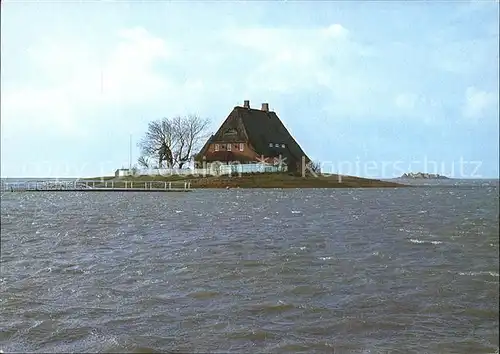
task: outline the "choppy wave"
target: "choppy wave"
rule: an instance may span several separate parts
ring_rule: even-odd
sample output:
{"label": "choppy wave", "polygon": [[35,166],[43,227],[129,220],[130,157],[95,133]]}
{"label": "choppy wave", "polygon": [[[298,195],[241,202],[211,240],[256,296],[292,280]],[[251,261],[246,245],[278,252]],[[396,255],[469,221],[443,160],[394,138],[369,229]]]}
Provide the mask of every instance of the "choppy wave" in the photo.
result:
{"label": "choppy wave", "polygon": [[434,240],[431,241],[427,240],[412,239],[408,240],[412,243],[419,244],[431,244],[435,245],[442,244],[442,241]]}
{"label": "choppy wave", "polygon": [[459,275],[474,276],[488,275],[494,277],[499,277],[499,273],[498,272],[490,271],[481,271],[477,272],[471,271],[467,271],[469,272],[459,272]]}
{"label": "choppy wave", "polygon": [[397,351],[404,352],[459,353],[498,352],[498,193],[485,187],[475,190],[432,187],[391,190],[339,190],[334,192],[321,190],[246,190],[200,191],[151,197],[146,194],[7,194],[1,202],[2,266],[0,296],[2,311],[1,349],[7,352],[296,352],[376,353]]}

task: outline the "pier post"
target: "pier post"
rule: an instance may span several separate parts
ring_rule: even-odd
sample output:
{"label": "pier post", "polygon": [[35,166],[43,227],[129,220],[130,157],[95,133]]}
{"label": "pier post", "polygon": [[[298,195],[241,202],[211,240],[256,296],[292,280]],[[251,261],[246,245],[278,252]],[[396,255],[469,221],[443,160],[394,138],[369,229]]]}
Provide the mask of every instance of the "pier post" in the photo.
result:
{"label": "pier post", "polygon": [[114,188],[114,181],[111,181],[111,188],[115,189]]}
{"label": "pier post", "polygon": [[133,187],[133,183],[131,180],[130,185],[131,190]]}
{"label": "pier post", "polygon": [[105,184],[105,188],[107,188],[107,186],[108,182],[106,180]]}
{"label": "pier post", "polygon": [[171,188],[171,182],[169,182],[169,191]]}
{"label": "pier post", "polygon": [[92,188],[95,188],[95,182],[93,180],[92,184]]}
{"label": "pier post", "polygon": [[187,183],[185,181],[184,185],[184,189],[187,189]]}
{"label": "pier post", "polygon": [[129,182],[125,181],[125,190],[127,187],[128,183]]}
{"label": "pier post", "polygon": [[166,191],[167,187],[167,182],[165,182],[164,184],[164,188]]}

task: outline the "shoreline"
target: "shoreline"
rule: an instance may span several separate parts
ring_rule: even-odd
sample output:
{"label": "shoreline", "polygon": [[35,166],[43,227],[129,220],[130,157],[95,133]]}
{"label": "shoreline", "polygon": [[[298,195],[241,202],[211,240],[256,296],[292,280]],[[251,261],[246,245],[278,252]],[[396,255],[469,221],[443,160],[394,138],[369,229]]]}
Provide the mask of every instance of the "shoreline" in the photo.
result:
{"label": "shoreline", "polygon": [[163,176],[159,175],[155,176],[129,176],[123,177],[105,176],[81,179],[85,180],[113,181],[118,183],[127,181],[136,182],[189,182],[192,189],[224,189],[233,188],[260,189],[267,188],[271,189],[298,188],[302,189],[313,188],[407,188],[412,186],[400,183],[350,176],[329,175],[307,176],[299,176],[287,173],[251,173],[231,176],[207,176],[177,175]]}

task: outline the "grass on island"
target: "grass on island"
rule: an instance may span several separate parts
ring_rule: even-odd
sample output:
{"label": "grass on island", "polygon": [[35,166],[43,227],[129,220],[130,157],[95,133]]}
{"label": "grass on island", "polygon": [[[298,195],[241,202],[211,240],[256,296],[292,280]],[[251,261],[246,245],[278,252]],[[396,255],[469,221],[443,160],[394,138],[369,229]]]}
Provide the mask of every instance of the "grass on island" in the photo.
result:
{"label": "grass on island", "polygon": [[96,187],[110,186],[112,181],[115,188],[120,187],[125,187],[125,180],[130,188],[130,182],[133,182],[133,188],[143,188],[147,182],[153,182],[152,188],[163,188],[166,182],[171,182],[172,188],[183,188],[185,182],[190,183],[191,188],[384,188],[407,187],[402,184],[358,177],[332,174],[326,174],[315,176],[309,175],[303,176],[291,173],[248,173],[240,175],[234,174],[231,176],[211,176],[175,175],[163,176],[159,175],[116,177],[112,176],[83,179],[84,180],[100,181],[99,185],[95,184]]}

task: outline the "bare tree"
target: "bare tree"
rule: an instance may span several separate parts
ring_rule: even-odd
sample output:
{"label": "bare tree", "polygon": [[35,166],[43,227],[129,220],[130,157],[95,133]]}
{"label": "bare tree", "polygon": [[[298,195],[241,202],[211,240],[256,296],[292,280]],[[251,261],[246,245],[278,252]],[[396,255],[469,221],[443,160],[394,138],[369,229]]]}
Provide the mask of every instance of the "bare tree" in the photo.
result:
{"label": "bare tree", "polygon": [[134,165],[131,170],[130,172],[132,175],[133,176],[137,176],[139,174],[139,170],[137,166],[135,165]]}
{"label": "bare tree", "polygon": [[166,118],[153,121],[148,124],[148,128],[144,136],[138,145],[141,149],[141,155],[140,159],[145,162],[151,159],[158,161],[158,168],[161,168],[164,161],[171,167],[173,164],[172,154],[170,149],[174,140],[174,135],[172,123]]}
{"label": "bare tree", "polygon": [[143,168],[148,169],[152,167],[152,162],[151,162],[149,157],[144,155],[139,157],[137,163],[138,161],[139,166],[140,166]]}
{"label": "bare tree", "polygon": [[315,174],[321,174],[321,162],[317,161],[311,161],[309,165],[309,170]]}
{"label": "bare tree", "polygon": [[176,140],[174,150],[174,162],[181,168],[192,159],[195,153],[200,149],[204,139],[208,138],[207,129],[209,125],[209,119],[203,119],[195,115],[190,115],[186,117],[177,117],[173,119],[173,124]]}
{"label": "bare tree", "polygon": [[317,161],[310,161],[306,164],[304,164],[305,160],[303,156],[302,178],[303,177],[307,176],[305,175],[316,177],[321,174],[321,169],[322,165],[321,162]]}
{"label": "bare tree", "polygon": [[166,162],[167,167],[172,167],[177,166],[181,168],[190,161],[208,135],[206,133],[209,123],[209,119],[203,119],[195,115],[190,115],[186,117],[178,116],[170,119],[166,118],[150,122],[147,131],[139,144],[142,153],[139,162],[141,165],[150,159],[157,160],[159,169],[163,167],[163,162]]}

